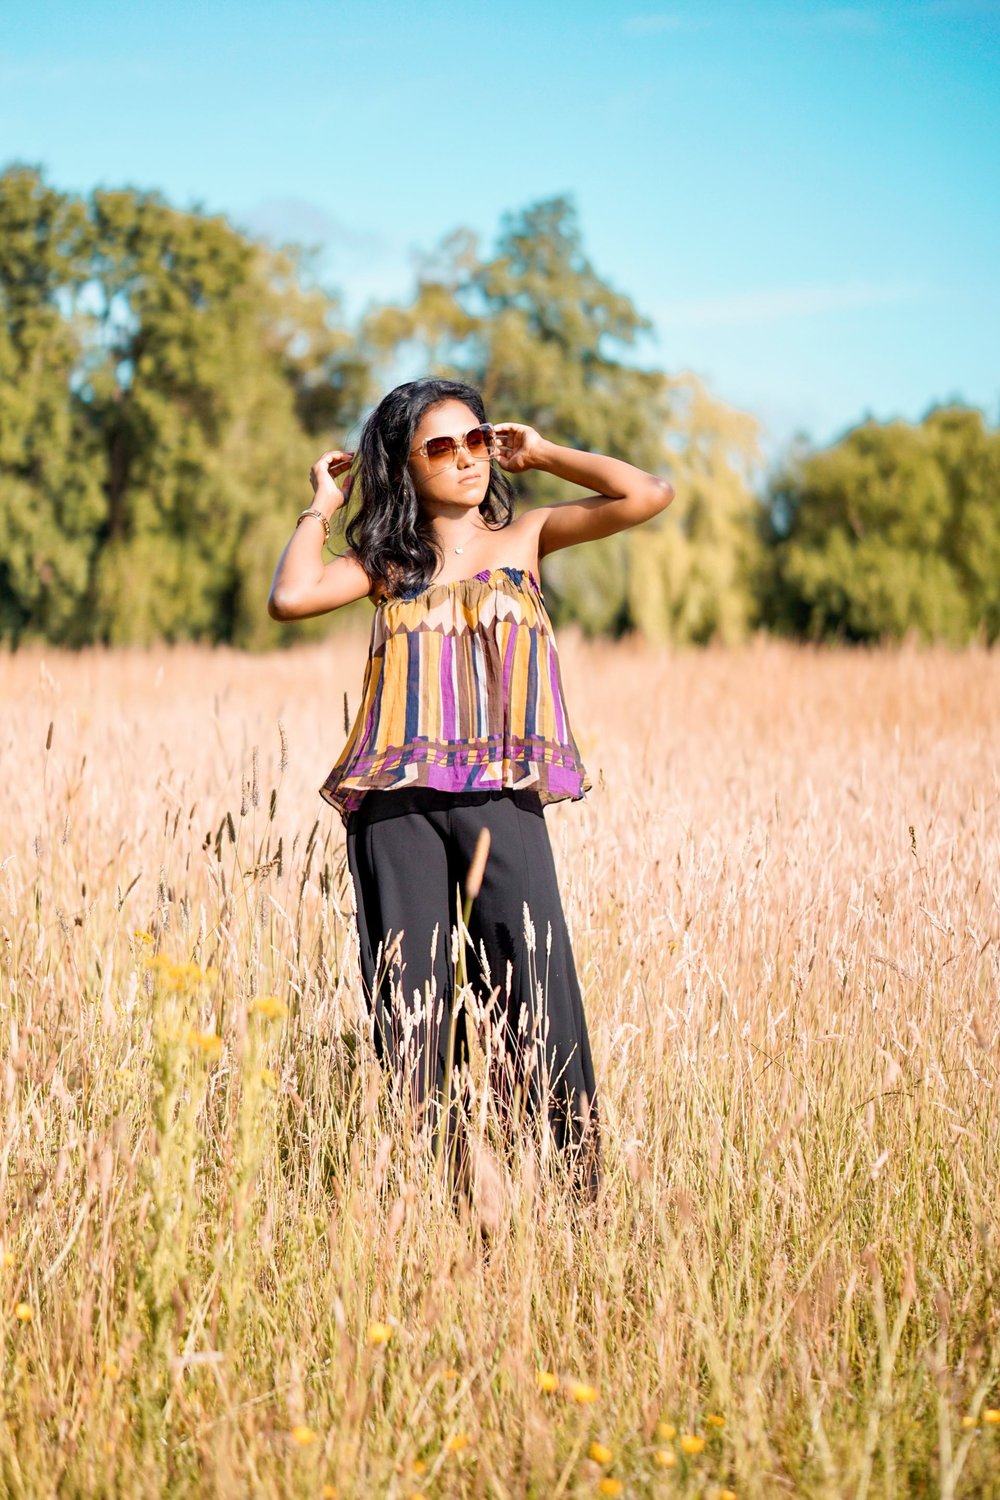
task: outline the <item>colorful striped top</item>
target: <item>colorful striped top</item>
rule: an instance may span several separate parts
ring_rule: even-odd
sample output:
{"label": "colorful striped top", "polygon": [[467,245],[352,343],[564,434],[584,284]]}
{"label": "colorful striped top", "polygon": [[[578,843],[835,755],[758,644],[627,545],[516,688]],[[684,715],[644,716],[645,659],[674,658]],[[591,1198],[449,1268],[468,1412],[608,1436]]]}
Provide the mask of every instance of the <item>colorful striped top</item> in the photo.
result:
{"label": "colorful striped top", "polygon": [[503,567],[451,582],[433,584],[409,594],[384,595],[376,606],[359,711],[341,754],[319,790],[346,822],[368,791],[423,786],[457,792],[506,787],[537,791],[542,805],[568,798],[579,801],[592,785],[580,758],[565,706],[556,643],[539,582],[531,570]]}

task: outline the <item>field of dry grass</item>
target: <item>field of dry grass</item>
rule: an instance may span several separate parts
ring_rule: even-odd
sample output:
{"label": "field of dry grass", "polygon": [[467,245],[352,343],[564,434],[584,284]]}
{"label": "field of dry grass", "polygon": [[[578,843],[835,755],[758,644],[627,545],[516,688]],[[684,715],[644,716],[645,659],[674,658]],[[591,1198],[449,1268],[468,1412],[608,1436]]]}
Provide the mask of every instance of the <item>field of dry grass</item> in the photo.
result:
{"label": "field of dry grass", "polygon": [[0,752],[5,792],[0,849],[0,1153],[3,1358],[0,1488],[2,1495],[587,1496],[984,1496],[1000,1494],[997,1064],[1000,1059],[1000,652],[814,650],[760,640],[744,649],[654,653],[638,643],[588,643],[568,631],[559,636],[571,716],[595,789],[546,812],[588,1013],[605,1130],[606,1180],[600,1203],[578,1211],[526,1152],[500,1186],[500,1225],[488,1257],[414,1152],[363,1031],[342,825],[316,791],[344,740],[344,692],[355,707],[366,641],[348,638],[255,658],[194,647],[72,655],[34,649],[0,658]]}

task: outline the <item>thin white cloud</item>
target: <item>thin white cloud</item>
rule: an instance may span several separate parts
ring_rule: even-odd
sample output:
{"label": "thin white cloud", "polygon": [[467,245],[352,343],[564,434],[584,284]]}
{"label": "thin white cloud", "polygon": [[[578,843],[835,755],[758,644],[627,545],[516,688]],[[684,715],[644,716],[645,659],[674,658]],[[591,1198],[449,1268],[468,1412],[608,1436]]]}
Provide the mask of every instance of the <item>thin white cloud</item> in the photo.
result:
{"label": "thin white cloud", "polygon": [[826,286],[770,288],[705,299],[675,300],[659,305],[652,314],[659,330],[739,324],[767,323],[782,319],[810,317],[857,309],[920,300],[934,290],[928,283],[917,280],[904,280],[890,283],[855,282]]}
{"label": "thin white cloud", "polygon": [[322,206],[295,195],[265,197],[237,215],[241,226],[253,234],[265,236],[275,242],[293,241],[320,245],[346,263],[368,266],[390,254],[393,249],[382,236],[359,225],[353,225],[331,215]]}

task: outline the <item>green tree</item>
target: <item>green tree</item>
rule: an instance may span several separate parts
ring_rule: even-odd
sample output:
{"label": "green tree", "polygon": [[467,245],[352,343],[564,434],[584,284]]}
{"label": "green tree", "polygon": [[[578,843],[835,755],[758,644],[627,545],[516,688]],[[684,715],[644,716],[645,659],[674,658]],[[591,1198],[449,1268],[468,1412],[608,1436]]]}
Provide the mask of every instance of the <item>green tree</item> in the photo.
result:
{"label": "green tree", "polygon": [[0,176],[0,288],[7,327],[0,358],[18,394],[7,394],[0,437],[0,556],[5,577],[3,627],[16,638],[32,634],[74,645],[91,640],[119,643],[204,637],[248,645],[274,645],[275,631],[264,606],[275,561],[294,521],[295,496],[308,499],[307,476],[323,427],[350,425],[369,395],[367,376],[328,292],[304,286],[294,248],[275,249],[242,237],[223,217],[175,210],[156,193],[98,190],[85,202],[46,188],[37,169],[17,167]]}
{"label": "green tree", "polygon": [[744,638],[755,623],[754,582],[760,571],[759,506],[752,489],[754,467],[760,461],[759,424],[752,415],[728,407],[710,394],[696,374],[687,371],[669,379],[671,421],[665,437],[669,468],[677,494],[667,512],[654,524],[626,534],[629,553],[629,615],[648,638],[659,643],[706,643],[713,639],[732,644]]}
{"label": "green tree", "polygon": [[[377,370],[398,372],[404,364],[422,372],[455,376],[479,385],[494,420],[524,420],[558,443],[617,456],[672,479],[678,496],[665,514],[641,529],[557,553],[546,563],[547,595],[555,621],[577,620],[589,634],[640,629],[656,639],[703,639],[717,631],[732,637],[745,629],[753,602],[747,586],[748,558],[755,548],[754,501],[746,480],[757,451],[755,422],[714,402],[697,378],[639,369],[624,357],[652,327],[630,300],[601,279],[585,254],[572,201],[560,195],[504,216],[493,255],[481,257],[476,237],[466,229],[450,234],[423,263],[412,303],[371,310],[361,334]],[[538,472],[514,479],[522,502],[546,503],[566,496],[563,482]]]}
{"label": "green tree", "polygon": [[95,531],[105,508],[96,443],[74,397],[70,383],[82,353],[82,334],[73,306],[88,274],[91,232],[83,204],[48,188],[30,168],[12,167],[0,181],[0,637],[16,639],[27,630],[49,640],[78,640],[80,601],[86,593],[95,547]]}
{"label": "green tree", "polygon": [[[454,373],[480,385],[495,417],[528,421],[559,442],[614,454],[673,479],[678,496],[668,511],[640,530],[555,554],[546,568],[548,597],[556,621],[577,620],[590,633],[640,629],[655,639],[736,638],[748,625],[755,534],[747,475],[755,452],[755,423],[714,401],[695,377],[638,368],[627,359],[651,326],[627,298],[602,280],[585,255],[572,203],[558,196],[504,217],[493,254],[481,258],[473,235],[458,230],[425,258],[411,305],[373,309],[356,337],[344,327],[337,295],[314,283],[307,250],[249,240],[222,217],[175,210],[155,192],[96,190],[87,200],[55,191],[35,167],[15,165],[0,175],[0,628],[5,639],[42,638],[65,644],[146,642],[200,637],[259,647],[348,626],[367,613],[362,603],[336,615],[276,628],[263,608],[269,583],[317,450],[346,439],[375,393],[407,363],[417,372]],[[561,481],[533,473],[517,483],[527,504],[564,497]]]}
{"label": "green tree", "polygon": [[962,643],[977,633],[992,641],[1000,632],[1000,432],[988,428],[980,410],[957,405],[931,409],[919,424],[868,421],[847,432],[834,446],[817,452],[798,450],[785,462],[770,484],[764,535],[770,561],[761,576],[763,617],[777,630],[815,638],[838,637],[850,640],[897,638],[909,632],[922,639]]}

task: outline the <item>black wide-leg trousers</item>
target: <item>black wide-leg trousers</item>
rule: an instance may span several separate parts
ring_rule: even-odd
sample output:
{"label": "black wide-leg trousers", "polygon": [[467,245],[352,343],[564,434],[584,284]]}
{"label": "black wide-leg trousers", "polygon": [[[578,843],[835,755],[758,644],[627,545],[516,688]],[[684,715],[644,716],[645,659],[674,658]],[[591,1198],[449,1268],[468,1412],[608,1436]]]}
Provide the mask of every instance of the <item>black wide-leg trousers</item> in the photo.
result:
{"label": "black wide-leg trousers", "polygon": [[464,1004],[456,1003],[455,981],[464,979],[456,934],[467,875],[481,828],[490,829],[490,847],[480,890],[472,902],[463,949],[466,980],[474,995],[490,1067],[490,1090],[501,1122],[509,1134],[523,1115],[546,1118],[558,1149],[569,1158],[574,1185],[592,1198],[600,1182],[602,1153],[593,1063],[575,963],[565,919],[543,806],[536,792],[507,790],[453,793],[413,788],[369,792],[347,821],[347,858],[355,890],[361,969],[377,1054],[421,1111],[433,1100],[432,1139],[453,1152],[457,1113],[448,1067],[459,1068],[468,1060],[468,1018]]}

